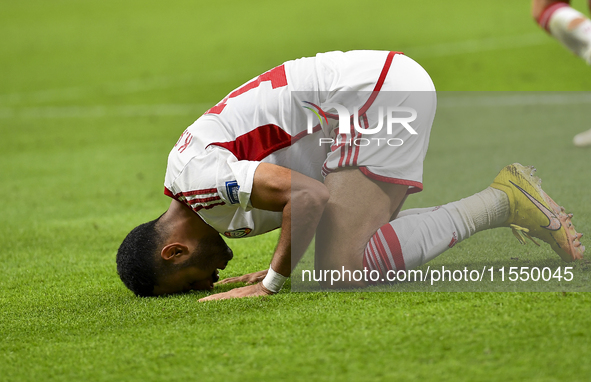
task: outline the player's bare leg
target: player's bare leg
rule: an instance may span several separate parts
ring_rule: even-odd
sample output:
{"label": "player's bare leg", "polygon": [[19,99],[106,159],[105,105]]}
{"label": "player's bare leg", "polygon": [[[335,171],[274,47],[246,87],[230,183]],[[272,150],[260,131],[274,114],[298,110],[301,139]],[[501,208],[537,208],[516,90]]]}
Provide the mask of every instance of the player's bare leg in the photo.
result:
{"label": "player's bare leg", "polygon": [[[586,16],[570,7],[570,1],[542,0],[532,0],[532,16],[540,26],[562,43],[568,49],[582,58],[591,66],[591,22]],[[573,140],[574,145],[580,147],[591,146],[591,129],[576,135]],[[591,0],[588,4],[591,10]]]}
{"label": "player's bare leg", "polygon": [[[325,177],[325,185],[331,195],[316,233],[316,272],[320,271],[321,286],[337,288],[366,286],[370,281],[382,281],[389,272],[414,268],[434,258],[456,243],[483,229],[501,226],[508,218],[509,202],[506,194],[502,191],[491,188],[463,200],[445,205],[425,213],[411,214],[390,221],[405,199],[408,189],[406,185],[375,181],[365,173],[376,175],[372,170],[373,165],[381,171],[380,178],[409,184],[416,188],[422,185],[422,166],[436,105],[433,83],[424,70],[410,59],[401,57],[393,62],[399,78],[413,79],[406,84],[386,83],[394,90],[405,89],[409,91],[396,104],[413,108],[417,113],[416,127],[420,130],[415,136],[423,139],[408,140],[407,145],[395,152],[384,147],[377,151],[360,151],[359,162],[364,164],[363,171],[346,165],[353,157],[345,144],[335,148],[330,153],[325,167],[333,170]],[[405,134],[405,128],[398,126],[399,131],[391,132],[392,137]],[[389,153],[379,159],[368,154]],[[362,271],[363,278],[353,276],[356,271]],[[376,271],[380,277],[365,277],[369,273],[375,276]],[[336,280],[331,274],[340,273]],[[401,94],[390,94],[395,97]]]}
{"label": "player's bare leg", "polygon": [[591,65],[591,21],[584,15],[571,7],[569,1],[544,0],[532,0],[532,15],[538,24],[568,49]]}
{"label": "player's bare leg", "polygon": [[[315,270],[347,270],[351,271],[363,269],[363,254],[368,242],[378,229],[389,222],[391,218],[400,208],[406,196],[408,186],[372,181],[355,168],[351,168],[331,173],[325,178],[325,184],[329,190],[330,198],[320,222],[316,237]],[[361,287],[367,285],[363,280],[358,282],[351,281],[331,283],[321,282],[322,287]]]}
{"label": "player's bare leg", "polygon": [[[414,209],[402,212],[398,218],[389,222],[383,223],[389,214],[397,209],[405,198],[404,186],[386,185],[363,178],[356,171],[350,171],[331,174],[326,183],[331,197],[316,238],[316,270],[360,270],[377,271],[380,276],[377,281],[387,281],[388,273],[415,268],[433,259],[461,241],[482,230],[503,226],[509,217],[510,204],[506,192],[490,187],[476,194],[458,201],[434,208],[424,209]],[[349,279],[332,282],[332,278],[321,283],[325,287],[352,287],[366,285],[367,278],[357,283]],[[370,232],[377,227],[375,234]]]}

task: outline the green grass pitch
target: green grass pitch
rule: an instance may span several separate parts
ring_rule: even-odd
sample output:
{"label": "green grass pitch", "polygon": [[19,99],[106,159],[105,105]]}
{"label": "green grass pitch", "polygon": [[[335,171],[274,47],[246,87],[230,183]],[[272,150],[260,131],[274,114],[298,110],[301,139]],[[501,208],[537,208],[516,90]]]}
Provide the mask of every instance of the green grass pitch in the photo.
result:
{"label": "green grass pitch", "polygon": [[[162,214],[170,201],[161,193],[167,154],[184,128],[236,86],[283,61],[330,50],[378,49],[403,51],[421,63],[432,76],[441,100],[425,165],[425,191],[409,198],[407,207],[432,206],[465,197],[487,186],[501,167],[514,161],[537,165],[546,191],[575,214],[578,231],[591,232],[591,151],[571,146],[572,135],[591,127],[584,113],[589,102],[551,102],[539,112],[527,105],[476,106],[478,97],[544,97],[554,100],[581,95],[572,91],[591,90],[590,69],[540,30],[529,17],[529,1],[331,1],[321,2],[235,1],[40,1],[2,2],[0,8],[0,272],[0,381],[145,381],[178,380],[257,381],[277,380],[560,381],[587,381],[591,375],[590,294],[567,291],[514,293],[509,285],[502,292],[486,293],[403,292],[295,293],[286,288],[277,296],[202,304],[196,301],[206,293],[147,299],[135,298],[117,278],[114,259],[119,242],[134,226]],[[496,261],[518,266],[559,264],[549,247],[520,246],[507,229],[482,232],[437,259],[437,264],[480,265]],[[236,255],[222,278],[267,268],[277,237],[277,232],[258,238],[229,241]],[[589,280],[589,261],[576,265],[576,277]],[[462,96],[469,101],[464,114],[457,105]],[[574,6],[587,12],[584,0],[573,1]]]}

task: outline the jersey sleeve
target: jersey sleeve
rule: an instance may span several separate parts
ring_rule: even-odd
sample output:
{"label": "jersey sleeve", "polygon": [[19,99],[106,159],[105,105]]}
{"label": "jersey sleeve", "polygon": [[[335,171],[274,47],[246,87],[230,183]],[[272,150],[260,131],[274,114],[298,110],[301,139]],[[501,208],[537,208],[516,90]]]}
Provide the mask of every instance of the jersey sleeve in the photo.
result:
{"label": "jersey sleeve", "polygon": [[186,204],[196,212],[207,215],[206,211],[214,209],[218,206],[225,206],[224,210],[230,206],[248,211],[253,208],[250,200],[253,184],[254,174],[260,162],[256,161],[240,161],[228,150],[215,146],[209,146],[202,155],[191,158],[175,177],[169,177],[168,172],[165,181],[165,194],[177,200]]}

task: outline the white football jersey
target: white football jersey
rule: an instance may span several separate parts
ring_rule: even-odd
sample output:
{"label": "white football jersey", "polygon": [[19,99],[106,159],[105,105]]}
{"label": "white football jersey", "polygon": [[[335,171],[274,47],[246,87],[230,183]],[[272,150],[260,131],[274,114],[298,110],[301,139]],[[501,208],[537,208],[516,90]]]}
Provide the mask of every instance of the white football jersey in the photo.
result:
{"label": "white football jersey", "polygon": [[[370,178],[380,181],[408,185],[410,193],[422,190],[422,169],[436,106],[435,89],[429,76],[416,62],[396,52],[376,51],[322,52],[312,58],[304,58],[287,62],[253,79],[232,92],[185,130],[169,155],[165,183],[165,194],[187,205],[208,224],[227,237],[234,238],[257,235],[281,227],[282,213],[253,209],[250,199],[256,167],[263,161],[292,169],[322,182],[323,176],[344,167],[356,167]],[[413,135],[399,125],[393,133],[406,143],[398,146],[356,146],[348,142],[351,138],[362,139],[362,134],[349,125],[343,134],[338,127],[339,118],[327,112],[326,122],[315,126],[312,134],[307,131],[314,126],[307,106],[339,104],[349,106],[351,95],[359,99],[364,110],[370,110],[375,101],[394,102],[396,106],[411,108],[417,114],[411,125],[416,131]],[[364,111],[359,117],[370,130],[380,121]],[[334,144],[320,145],[323,140],[334,140]],[[335,140],[337,130],[342,140]]]}
{"label": "white football jersey", "polygon": [[169,155],[165,183],[165,194],[189,206],[208,224],[228,238],[237,238],[265,233],[281,226],[282,213],[256,209],[249,203],[255,170],[261,162],[277,164],[303,173],[318,180],[322,180],[321,167],[326,157],[326,149],[310,141],[314,138],[307,133],[307,115],[296,99],[292,98],[293,91],[305,91],[314,101],[319,102],[317,94],[318,86],[314,58],[305,58],[285,63],[255,78],[232,92],[185,130]]}

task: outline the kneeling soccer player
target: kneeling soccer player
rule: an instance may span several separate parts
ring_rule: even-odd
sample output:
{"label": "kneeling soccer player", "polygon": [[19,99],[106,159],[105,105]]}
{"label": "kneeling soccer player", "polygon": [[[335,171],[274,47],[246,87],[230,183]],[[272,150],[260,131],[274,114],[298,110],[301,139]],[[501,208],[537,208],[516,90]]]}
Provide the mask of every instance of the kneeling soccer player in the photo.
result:
{"label": "kneeling soccer player", "polygon": [[[196,289],[213,289],[219,269],[224,269],[233,254],[221,237],[236,238],[249,237],[282,227],[280,238],[268,270],[226,280],[256,283],[213,295],[201,300],[266,295],[278,292],[316,234],[316,269],[378,270],[382,275],[390,270],[409,269],[427,262],[454,244],[481,230],[510,225],[515,231],[528,233],[545,241],[567,262],[580,258],[584,250],[568,216],[541,189],[532,169],[516,164],[504,168],[489,188],[468,198],[433,209],[415,209],[399,213],[407,195],[422,190],[422,171],[436,106],[436,93],[430,77],[420,65],[402,54],[384,51],[324,52],[313,57],[289,61],[255,78],[232,92],[184,131],[169,156],[164,193],[172,198],[170,208],[156,220],[138,226],[123,240],[117,255],[117,270],[124,284],[137,295],[147,296],[181,292]],[[341,282],[333,287],[357,287],[369,284],[363,280],[359,282]]]}

